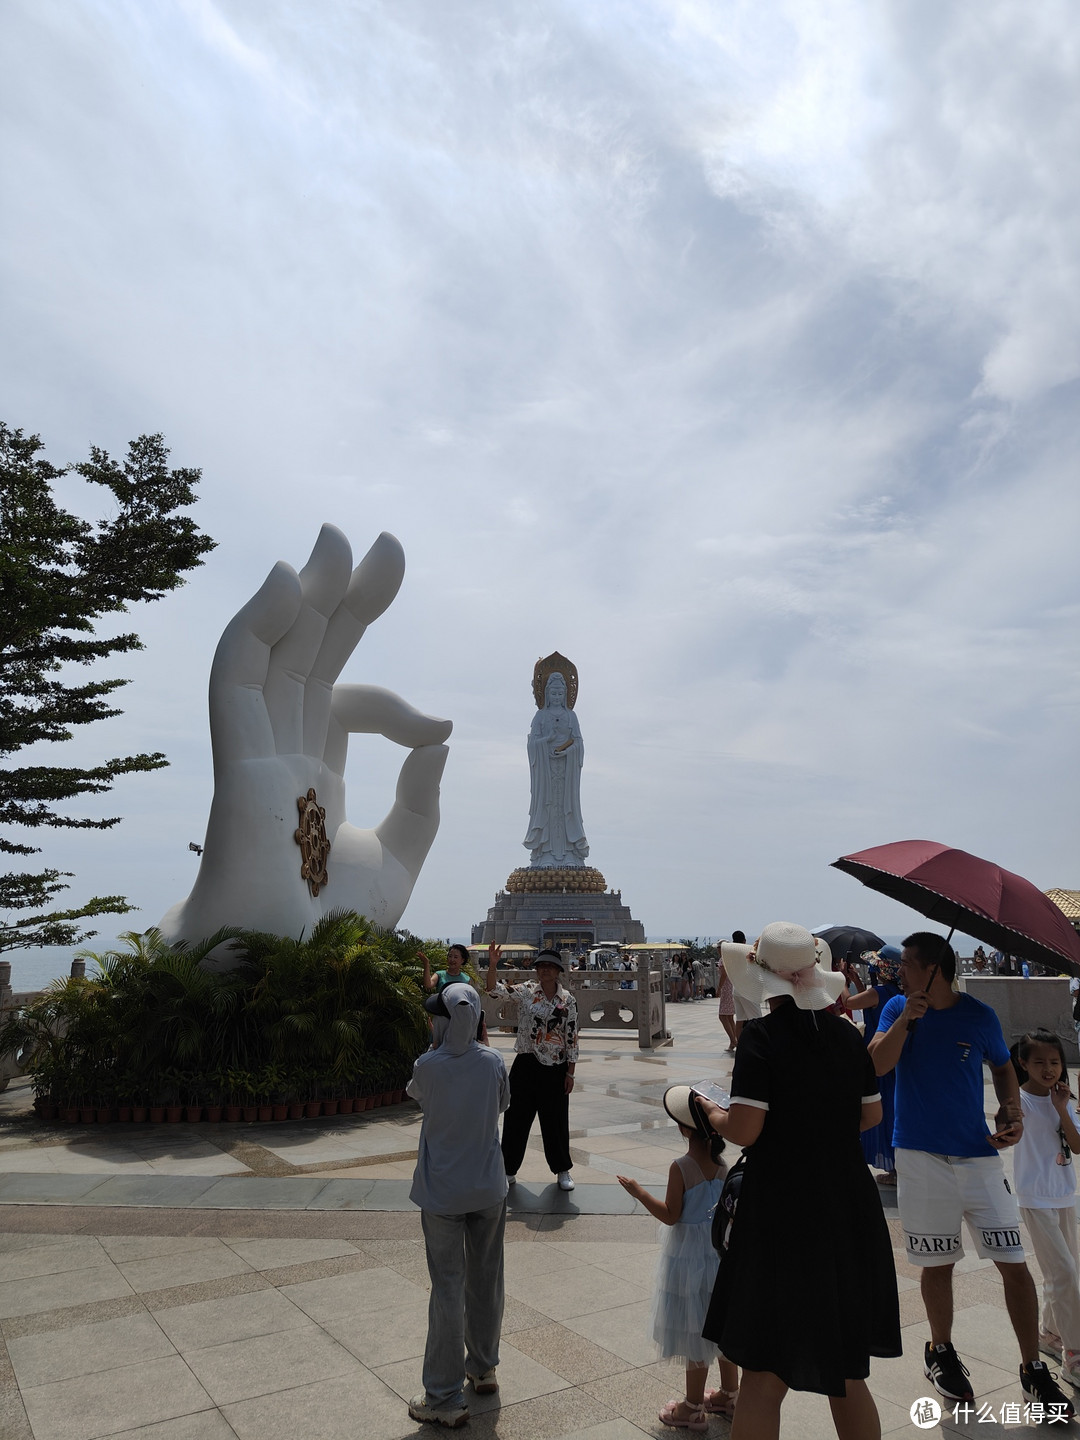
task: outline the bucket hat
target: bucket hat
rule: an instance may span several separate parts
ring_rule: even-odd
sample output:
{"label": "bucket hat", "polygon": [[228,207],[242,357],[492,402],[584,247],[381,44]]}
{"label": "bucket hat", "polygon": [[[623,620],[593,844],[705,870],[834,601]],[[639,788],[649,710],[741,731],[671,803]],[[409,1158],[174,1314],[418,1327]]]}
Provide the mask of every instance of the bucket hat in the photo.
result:
{"label": "bucket hat", "polygon": [[532,963],[534,969],[541,963],[551,964],[558,967],[560,971],[565,972],[566,967],[563,958],[559,953],[549,949],[546,949],[539,952]]}

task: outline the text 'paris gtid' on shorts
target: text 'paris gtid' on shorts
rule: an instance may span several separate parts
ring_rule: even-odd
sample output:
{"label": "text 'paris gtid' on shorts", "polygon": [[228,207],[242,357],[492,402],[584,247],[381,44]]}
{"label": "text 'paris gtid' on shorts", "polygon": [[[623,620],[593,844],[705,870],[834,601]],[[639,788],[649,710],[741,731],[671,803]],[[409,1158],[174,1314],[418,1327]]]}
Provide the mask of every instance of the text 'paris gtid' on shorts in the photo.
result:
{"label": "text 'paris gtid' on shorts", "polygon": [[914,1266],[935,1266],[955,1263],[965,1255],[960,1231],[964,1220],[980,1257],[1010,1264],[1024,1261],[1017,1203],[1009,1187],[999,1154],[982,1157],[950,1156],[896,1148],[897,1206],[905,1233],[907,1258]]}

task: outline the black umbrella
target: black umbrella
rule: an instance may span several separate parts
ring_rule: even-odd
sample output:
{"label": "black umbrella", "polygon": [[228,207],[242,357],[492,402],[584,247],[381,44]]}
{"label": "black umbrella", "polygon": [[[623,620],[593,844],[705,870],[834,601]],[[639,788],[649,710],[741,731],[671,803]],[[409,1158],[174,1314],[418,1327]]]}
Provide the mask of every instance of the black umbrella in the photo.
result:
{"label": "black umbrella", "polygon": [[869,930],[851,926],[835,926],[813,933],[829,945],[834,961],[841,964],[851,960],[856,960],[865,951],[877,951],[886,943],[882,938]]}

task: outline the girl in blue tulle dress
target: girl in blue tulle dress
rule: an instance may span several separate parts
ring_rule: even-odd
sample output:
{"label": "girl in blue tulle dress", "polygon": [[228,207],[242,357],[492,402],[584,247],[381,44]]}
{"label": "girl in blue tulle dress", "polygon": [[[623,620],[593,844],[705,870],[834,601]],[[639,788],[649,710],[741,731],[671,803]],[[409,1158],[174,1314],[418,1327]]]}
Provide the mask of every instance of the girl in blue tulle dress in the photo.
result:
{"label": "girl in blue tulle dress", "polygon": [[[682,1362],[686,1376],[685,1399],[670,1401],[658,1415],[663,1425],[705,1432],[709,1414],[733,1415],[738,1383],[738,1369],[718,1356],[717,1347],[701,1335],[719,1261],[711,1239],[712,1218],[727,1169],[722,1160],[712,1158],[709,1141],[696,1130],[688,1106],[689,1086],[671,1087],[664,1095],[664,1105],[687,1142],[687,1153],[671,1163],[665,1200],[659,1201],[635,1180],[618,1175],[619,1183],[664,1225],[650,1328],[661,1358]],[[710,1363],[719,1357],[721,1389],[705,1392]]]}

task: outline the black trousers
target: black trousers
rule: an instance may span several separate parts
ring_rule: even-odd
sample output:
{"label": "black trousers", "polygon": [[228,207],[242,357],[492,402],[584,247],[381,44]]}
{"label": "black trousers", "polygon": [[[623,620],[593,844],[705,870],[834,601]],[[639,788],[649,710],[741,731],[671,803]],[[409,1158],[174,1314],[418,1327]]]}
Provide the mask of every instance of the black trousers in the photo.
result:
{"label": "black trousers", "polygon": [[516,1175],[523,1160],[534,1119],[539,1116],[545,1156],[549,1168],[555,1174],[572,1169],[569,1140],[569,1097],[564,1090],[568,1064],[544,1066],[533,1055],[519,1055],[514,1058],[510,1073],[511,1101],[504,1118],[502,1149],[505,1170],[508,1175]]}

